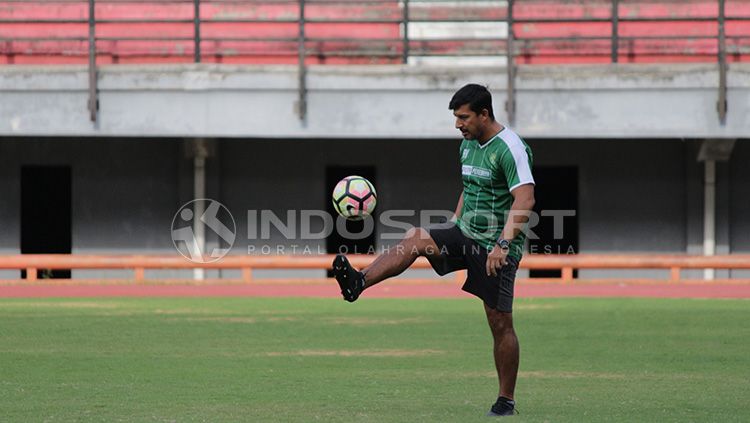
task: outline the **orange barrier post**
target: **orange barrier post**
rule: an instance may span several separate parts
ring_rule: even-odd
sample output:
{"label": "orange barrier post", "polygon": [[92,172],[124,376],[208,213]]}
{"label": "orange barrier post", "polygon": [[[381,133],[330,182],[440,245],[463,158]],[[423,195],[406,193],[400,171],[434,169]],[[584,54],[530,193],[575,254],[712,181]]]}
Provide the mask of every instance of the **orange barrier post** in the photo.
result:
{"label": "orange barrier post", "polygon": [[572,267],[563,267],[561,273],[561,278],[564,283],[572,283],[574,278],[572,277],[574,276]]}
{"label": "orange barrier post", "polygon": [[135,282],[139,283],[143,282],[145,278],[145,269],[142,267],[136,267],[134,271]]}
{"label": "orange barrier post", "polygon": [[680,275],[681,271],[680,267],[672,267],[670,271],[670,282],[677,283],[680,279]]}
{"label": "orange barrier post", "polygon": [[252,270],[250,267],[244,267],[246,268],[242,268],[242,276],[243,282],[247,283],[251,283],[253,281]]}
{"label": "orange barrier post", "polygon": [[32,267],[30,267],[26,269],[26,277],[29,282],[33,282],[37,281],[37,269]]}

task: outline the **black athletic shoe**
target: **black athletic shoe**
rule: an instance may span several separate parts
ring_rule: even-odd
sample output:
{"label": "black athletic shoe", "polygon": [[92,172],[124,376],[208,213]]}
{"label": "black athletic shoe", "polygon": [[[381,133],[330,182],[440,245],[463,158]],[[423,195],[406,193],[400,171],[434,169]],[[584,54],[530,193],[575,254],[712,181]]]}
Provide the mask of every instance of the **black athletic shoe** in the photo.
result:
{"label": "black athletic shoe", "polygon": [[491,408],[487,415],[488,416],[512,416],[516,413],[515,406],[515,401],[509,399],[504,397],[499,397],[496,402]]}
{"label": "black athletic shoe", "polygon": [[339,253],[333,261],[333,269],[334,275],[341,289],[342,296],[347,302],[355,302],[364,289],[365,282],[363,273],[355,270],[350,264],[345,256]]}

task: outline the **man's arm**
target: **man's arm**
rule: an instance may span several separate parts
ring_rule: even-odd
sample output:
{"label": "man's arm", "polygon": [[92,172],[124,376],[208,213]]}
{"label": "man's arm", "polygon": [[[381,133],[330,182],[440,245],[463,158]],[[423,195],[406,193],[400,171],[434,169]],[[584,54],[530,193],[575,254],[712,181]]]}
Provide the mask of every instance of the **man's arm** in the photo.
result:
{"label": "man's arm", "polygon": [[529,216],[535,204],[534,189],[534,184],[526,184],[518,187],[511,192],[514,199],[512,204],[500,239],[511,241],[517,237],[529,219]]}
{"label": "man's arm", "polygon": [[463,189],[460,194],[458,202],[455,213],[454,214],[454,220],[456,220],[460,219],[463,206]]}
{"label": "man's arm", "polygon": [[[534,189],[534,184],[529,183],[517,187],[511,193],[514,199],[507,217],[503,231],[500,238],[511,242],[517,237],[529,219],[530,214],[535,204]],[[497,269],[507,264],[506,258],[510,250],[501,248],[497,243],[488,255],[486,267],[487,274],[497,276]]]}

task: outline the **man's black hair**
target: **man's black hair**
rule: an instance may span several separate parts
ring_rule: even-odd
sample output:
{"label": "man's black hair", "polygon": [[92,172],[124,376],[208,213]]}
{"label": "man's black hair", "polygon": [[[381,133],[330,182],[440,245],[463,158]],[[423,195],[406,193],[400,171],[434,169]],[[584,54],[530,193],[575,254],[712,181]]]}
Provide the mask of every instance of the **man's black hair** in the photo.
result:
{"label": "man's black hair", "polygon": [[490,93],[486,87],[476,84],[467,84],[458,90],[453,96],[449,104],[449,110],[455,110],[468,103],[470,109],[479,115],[483,109],[487,109],[489,113],[489,117],[493,120],[495,119],[492,104],[492,98]]}

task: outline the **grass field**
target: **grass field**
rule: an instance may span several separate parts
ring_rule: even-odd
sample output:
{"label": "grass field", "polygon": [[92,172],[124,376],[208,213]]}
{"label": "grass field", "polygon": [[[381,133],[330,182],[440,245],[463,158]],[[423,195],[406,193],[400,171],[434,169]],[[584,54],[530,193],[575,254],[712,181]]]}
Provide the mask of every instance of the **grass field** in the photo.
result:
{"label": "grass field", "polygon": [[[474,300],[363,299],[352,305],[333,299],[184,298],[176,299],[0,299],[0,420],[4,422],[119,421],[248,421],[353,422],[488,421],[484,414],[495,398],[497,387],[491,353],[490,336],[480,303]],[[514,314],[523,352],[517,393],[519,416],[513,421],[676,421],[750,421],[750,302],[741,300],[590,299],[518,299]]]}

